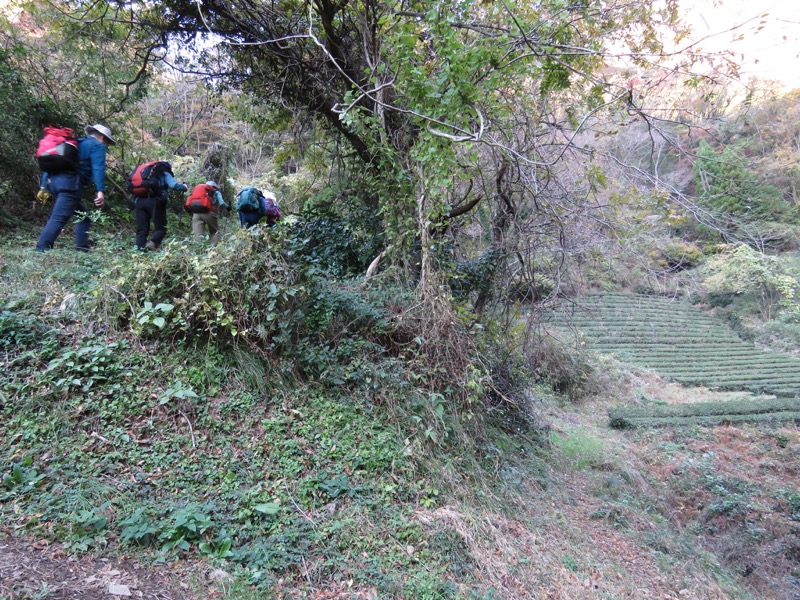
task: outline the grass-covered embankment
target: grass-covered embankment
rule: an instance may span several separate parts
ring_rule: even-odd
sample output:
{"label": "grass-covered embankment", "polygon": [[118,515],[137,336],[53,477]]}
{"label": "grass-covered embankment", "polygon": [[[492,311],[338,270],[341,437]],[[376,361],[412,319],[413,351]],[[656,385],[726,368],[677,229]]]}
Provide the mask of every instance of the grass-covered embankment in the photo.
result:
{"label": "grass-covered embankment", "polygon": [[[678,597],[683,589],[695,597],[747,597],[730,578],[710,574],[708,557],[670,525],[632,463],[631,447],[606,439],[614,430],[574,428],[572,409],[540,387],[530,394],[540,409],[565,415],[543,440],[525,419],[525,405],[510,406],[490,388],[487,345],[476,359],[475,342],[441,306],[420,309],[411,291],[378,282],[365,288],[321,277],[293,263],[278,237],[237,238],[210,253],[205,245],[175,244],[156,256],[135,254],[114,239],[102,238],[92,256],[62,251],[36,255],[21,243],[0,252],[3,311],[0,320],[0,346],[6,377],[0,385],[0,434],[8,441],[0,457],[0,517],[17,537],[50,541],[75,555],[133,556],[153,570],[183,563],[197,573],[214,565],[234,575],[212,594],[233,598],[324,598],[337,596],[438,599],[551,598],[636,597],[645,588]],[[233,263],[251,249],[257,261],[247,273]],[[673,547],[672,554],[652,552],[652,536]],[[212,597],[202,586],[186,598]]]}
{"label": "grass-covered embankment", "polygon": [[[215,250],[191,243],[174,243],[156,255],[133,253],[115,240],[103,240],[90,256],[61,250],[39,255],[26,248],[5,248],[0,269],[3,281],[0,345],[5,376],[0,388],[0,437],[6,440],[0,458],[0,516],[14,531],[61,542],[73,552],[137,552],[158,560],[203,559],[235,573],[237,584],[262,594],[287,590],[374,590],[386,597],[451,597],[463,591],[484,589],[471,558],[446,527],[423,523],[417,513],[441,505],[443,486],[423,465],[433,468],[456,446],[465,460],[473,424],[484,423],[481,364],[468,365],[468,340],[449,325],[436,338],[452,345],[442,350],[446,365],[430,359],[414,328],[439,326],[403,308],[401,291],[361,290],[325,279],[289,259],[277,231],[259,236],[235,235]],[[454,466],[462,482],[474,475]],[[393,322],[399,308],[405,321]]]}

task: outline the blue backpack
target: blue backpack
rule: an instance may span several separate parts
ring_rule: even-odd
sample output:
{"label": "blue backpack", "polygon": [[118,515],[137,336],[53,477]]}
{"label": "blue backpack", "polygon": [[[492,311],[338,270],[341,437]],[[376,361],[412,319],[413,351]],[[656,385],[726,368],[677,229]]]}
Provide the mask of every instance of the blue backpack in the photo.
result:
{"label": "blue backpack", "polygon": [[237,203],[236,207],[237,211],[244,213],[252,213],[261,212],[262,208],[261,202],[262,192],[255,187],[251,186],[247,186],[241,190],[237,196]]}

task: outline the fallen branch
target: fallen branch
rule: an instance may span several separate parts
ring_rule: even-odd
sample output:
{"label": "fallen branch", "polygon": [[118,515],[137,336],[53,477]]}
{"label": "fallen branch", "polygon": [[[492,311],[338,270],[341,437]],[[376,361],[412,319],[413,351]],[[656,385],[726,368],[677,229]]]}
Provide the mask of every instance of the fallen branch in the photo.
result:
{"label": "fallen branch", "polygon": [[380,262],[384,257],[386,253],[386,250],[384,250],[371,262],[366,272],[363,283],[365,284],[374,274]]}

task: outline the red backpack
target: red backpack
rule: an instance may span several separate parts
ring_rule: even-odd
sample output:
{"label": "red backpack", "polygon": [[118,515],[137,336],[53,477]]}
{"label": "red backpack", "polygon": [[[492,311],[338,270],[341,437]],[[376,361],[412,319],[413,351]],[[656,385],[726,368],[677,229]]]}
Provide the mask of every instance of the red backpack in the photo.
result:
{"label": "red backpack", "polygon": [[74,138],[72,129],[67,127],[61,128],[47,125],[44,129],[44,136],[39,142],[36,153],[36,157],[41,170],[50,173],[60,173],[77,171],[79,164],[78,140]]}
{"label": "red backpack", "polygon": [[173,176],[172,168],[169,162],[163,161],[153,161],[139,165],[134,171],[129,178],[128,185],[128,191],[138,197],[143,197],[158,196],[161,191],[161,180],[160,175],[167,171]]}
{"label": "red backpack", "polygon": [[212,186],[205,184],[200,184],[195,186],[186,201],[185,206],[188,211],[192,213],[201,213],[216,212],[216,207],[213,202],[214,193],[217,189]]}

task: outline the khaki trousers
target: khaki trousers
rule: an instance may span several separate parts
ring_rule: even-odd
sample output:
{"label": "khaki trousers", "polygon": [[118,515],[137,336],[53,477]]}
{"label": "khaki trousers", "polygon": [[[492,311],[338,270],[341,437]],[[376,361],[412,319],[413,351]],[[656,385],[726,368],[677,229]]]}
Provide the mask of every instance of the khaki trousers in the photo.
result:
{"label": "khaki trousers", "polygon": [[194,213],[192,217],[192,230],[195,238],[201,238],[205,236],[205,229],[207,225],[209,238],[212,245],[218,244],[221,239],[221,234],[218,227],[218,214],[215,212],[209,212],[207,213]]}

